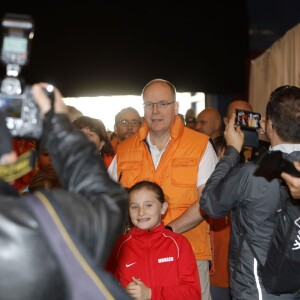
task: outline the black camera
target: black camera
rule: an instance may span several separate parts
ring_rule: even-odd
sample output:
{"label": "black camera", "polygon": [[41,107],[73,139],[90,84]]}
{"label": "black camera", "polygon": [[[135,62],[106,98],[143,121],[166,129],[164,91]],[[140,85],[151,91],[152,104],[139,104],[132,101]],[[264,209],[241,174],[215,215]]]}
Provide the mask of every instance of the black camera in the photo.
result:
{"label": "black camera", "polygon": [[30,15],[6,14],[2,20],[2,35],[1,60],[6,66],[6,76],[1,82],[0,105],[0,111],[5,114],[6,124],[13,137],[31,138],[40,139],[42,132],[42,121],[39,114],[39,109],[30,91],[31,87],[24,84],[23,79],[19,77],[21,68],[29,62],[30,44],[34,34],[34,23]]}

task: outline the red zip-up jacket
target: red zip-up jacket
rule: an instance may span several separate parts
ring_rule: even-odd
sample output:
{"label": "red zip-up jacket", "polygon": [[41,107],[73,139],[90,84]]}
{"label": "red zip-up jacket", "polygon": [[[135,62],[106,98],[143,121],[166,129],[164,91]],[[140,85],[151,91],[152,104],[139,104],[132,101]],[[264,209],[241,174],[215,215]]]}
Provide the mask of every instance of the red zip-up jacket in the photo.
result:
{"label": "red zip-up jacket", "polygon": [[132,277],[138,278],[147,286],[152,289],[152,299],[182,299],[186,300],[201,299],[201,293],[200,282],[194,253],[189,242],[183,235],[175,233],[165,228],[163,222],[157,227],[150,230],[143,230],[133,227],[130,232],[120,237],[117,241],[107,264],[107,270],[113,273],[117,280],[125,287],[132,281]]}

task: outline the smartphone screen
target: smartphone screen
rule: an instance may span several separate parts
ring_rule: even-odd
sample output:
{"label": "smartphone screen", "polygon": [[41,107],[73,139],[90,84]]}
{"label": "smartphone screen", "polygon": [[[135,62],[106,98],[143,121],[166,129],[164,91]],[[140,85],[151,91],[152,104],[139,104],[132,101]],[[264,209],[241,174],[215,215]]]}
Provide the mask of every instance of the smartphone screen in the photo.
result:
{"label": "smartphone screen", "polygon": [[255,131],[260,127],[261,114],[260,113],[243,110],[237,109],[236,110],[235,125],[240,127],[242,130]]}

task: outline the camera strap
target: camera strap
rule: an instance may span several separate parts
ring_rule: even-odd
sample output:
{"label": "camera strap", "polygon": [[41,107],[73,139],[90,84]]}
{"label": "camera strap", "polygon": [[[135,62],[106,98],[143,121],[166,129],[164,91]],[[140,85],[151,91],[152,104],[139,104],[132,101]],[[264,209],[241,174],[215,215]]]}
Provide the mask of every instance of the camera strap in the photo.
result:
{"label": "camera strap", "polygon": [[68,299],[77,300],[83,299],[88,300],[98,299],[103,300],[105,299],[110,300],[116,299],[113,294],[108,287],[113,289],[112,278],[105,272],[101,272],[90,254],[75,233],[71,225],[60,211],[58,206],[55,203],[55,198],[49,193],[40,191],[23,198],[38,222],[39,226],[58,262],[60,267],[63,271],[70,293]]}
{"label": "camera strap", "polygon": [[19,178],[31,171],[34,167],[36,158],[36,151],[32,150],[26,152],[19,156],[16,162],[8,164],[0,165],[0,177],[3,181],[8,182],[10,182]]}

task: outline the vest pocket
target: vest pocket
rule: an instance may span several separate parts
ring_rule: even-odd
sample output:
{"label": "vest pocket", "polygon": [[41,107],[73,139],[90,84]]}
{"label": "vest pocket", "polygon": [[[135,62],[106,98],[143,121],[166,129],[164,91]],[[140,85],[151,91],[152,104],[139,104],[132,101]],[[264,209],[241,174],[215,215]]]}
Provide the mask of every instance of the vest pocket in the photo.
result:
{"label": "vest pocket", "polygon": [[122,175],[118,176],[122,178],[120,178],[120,183],[122,183],[126,186],[124,187],[130,187],[139,180],[140,174],[141,176],[142,161],[130,161],[128,162],[120,162],[118,166],[118,171],[121,172]]}
{"label": "vest pocket", "polygon": [[197,181],[198,168],[197,159],[195,158],[175,158],[177,159],[173,159],[171,169],[171,176],[172,184],[183,187],[186,186],[186,187],[195,186]]}

